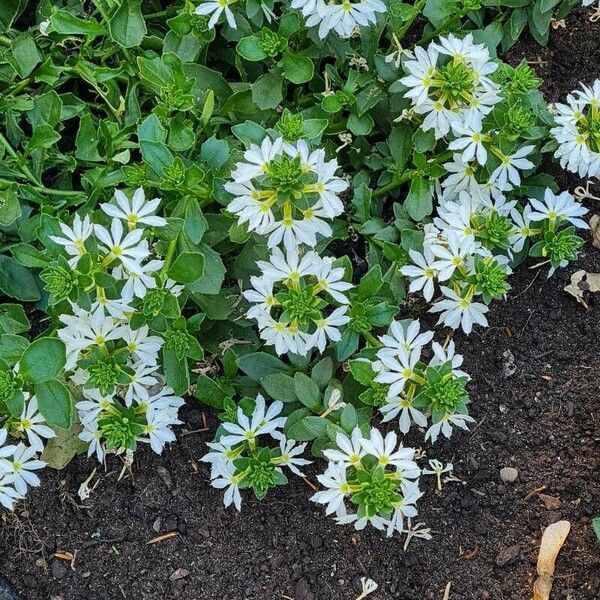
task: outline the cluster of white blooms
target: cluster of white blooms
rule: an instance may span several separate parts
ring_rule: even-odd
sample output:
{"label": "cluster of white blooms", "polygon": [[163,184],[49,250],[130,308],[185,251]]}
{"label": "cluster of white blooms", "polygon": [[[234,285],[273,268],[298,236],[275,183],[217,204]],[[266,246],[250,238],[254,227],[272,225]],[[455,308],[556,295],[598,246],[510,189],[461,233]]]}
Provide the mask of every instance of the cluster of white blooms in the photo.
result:
{"label": "cluster of white blooms", "polygon": [[[41,479],[33,472],[45,467],[46,463],[36,458],[44,451],[44,440],[55,437],[54,431],[45,424],[45,420],[38,411],[37,401],[36,397],[24,392],[24,407],[19,419],[10,419],[6,426],[0,429],[0,505],[9,510],[13,510],[15,501],[23,499],[29,487],[38,487]],[[27,436],[28,445],[21,441],[16,444],[7,444],[9,430],[17,436]]]}
{"label": "cluster of white blooms", "polygon": [[[398,417],[400,431],[406,435],[413,422],[420,427],[427,427],[429,416],[434,420],[426,433],[425,438],[435,442],[440,432],[446,437],[451,437],[453,425],[467,430],[467,423],[474,421],[465,411],[468,398],[464,387],[470,377],[460,369],[464,358],[455,351],[454,341],[450,341],[446,347],[433,340],[433,331],[421,332],[420,323],[416,321],[393,321],[387,334],[379,338],[383,346],[377,353],[377,360],[371,365],[377,374],[374,381],[388,386],[386,402],[380,407],[384,423]],[[431,343],[432,354],[428,364],[422,361],[423,348]]]}
{"label": "cluster of white blooms", "polygon": [[437,140],[444,137],[451,131],[452,126],[459,123],[468,124],[473,118],[486,116],[501,99],[499,87],[488,77],[497,70],[498,64],[490,59],[489,52],[483,44],[473,44],[473,37],[470,33],[462,39],[458,38],[451,34],[447,38],[441,37],[438,42],[432,42],[427,49],[416,47],[413,56],[404,63],[404,68],[410,74],[399,81],[409,89],[404,96],[411,99],[414,111],[420,115],[425,115],[421,128],[426,131],[433,130]]}
{"label": "cluster of white blooms", "polygon": [[480,117],[469,118],[469,122],[478,122],[478,128],[467,131],[465,125],[461,123],[453,125],[453,131],[459,137],[448,144],[451,150],[463,149],[463,153],[455,153],[451,162],[447,162],[443,165],[449,175],[441,182],[442,190],[442,198],[452,200],[462,191],[467,191],[473,195],[481,195],[498,199],[504,197],[504,193],[512,190],[521,184],[521,172],[533,168],[535,164],[526,158],[533,152],[535,146],[527,145],[522,147],[511,154],[503,154],[497,147],[493,147],[494,153],[501,163],[493,169],[486,182],[480,183],[477,177],[478,170],[477,165],[485,166],[489,155],[484,145],[491,137],[482,135]]}
{"label": "cluster of white blooms", "polygon": [[[280,137],[273,141],[266,136],[260,147],[255,145],[245,152],[245,161],[237,164],[225,189],[236,197],[228,204],[228,210],[237,216],[240,224],[246,223],[249,230],[268,237],[268,246],[271,251],[268,261],[256,261],[262,275],[250,278],[253,289],[245,291],[243,295],[252,305],[246,315],[257,321],[262,339],[279,354],[292,353],[305,356],[313,347],[324,353],[328,339],[335,342],[341,339],[340,327],[350,322],[347,312],[349,302],[344,293],[354,286],[344,281],[345,269],[334,266],[332,257],[321,258],[314,250],[305,251],[304,247],[314,248],[318,240],[317,235],[327,238],[333,235],[328,221],[343,213],[344,207],[338,195],[348,187],[347,182],[335,175],[339,165],[336,160],[326,161],[324,149],[311,151],[304,139],[290,145]],[[285,253],[278,247],[280,243],[285,247]]]}
{"label": "cluster of white blooms", "polygon": [[600,177],[600,80],[596,80],[590,87],[583,85],[581,90],[577,90],[567,96],[566,104],[559,103],[555,104],[557,126],[551,130],[559,145],[555,155],[559,159],[562,167],[577,173],[582,177]]}
{"label": "cluster of white blooms", "polygon": [[[404,518],[414,518],[417,514],[416,503],[422,495],[417,482],[421,472],[414,459],[416,450],[398,445],[396,433],[390,432],[385,437],[373,427],[368,438],[356,427],[349,438],[343,432],[336,435],[336,447],[322,452],[329,461],[324,473],[318,476],[318,480],[326,490],[316,492],[311,498],[312,501],[326,506],[326,515],[334,515],[339,524],[353,523],[357,530],[364,529],[368,523],[380,530],[385,530],[389,538],[395,531],[404,532]],[[356,508],[356,513],[349,510],[347,501]]]}
{"label": "cluster of white blooms", "polygon": [[[440,200],[437,216],[431,224],[426,224],[423,252],[409,250],[413,264],[402,267],[402,273],[411,279],[409,292],[421,291],[428,302],[435,294],[435,282],[439,283],[444,298],[432,306],[431,312],[442,312],[439,322],[454,328],[461,327],[467,334],[471,332],[474,323],[487,327],[487,305],[491,299],[503,297],[508,288],[505,279],[510,274],[509,257],[522,251],[527,240],[539,238],[545,231],[540,222],[544,222],[554,230],[555,224],[568,223],[583,230],[589,226],[580,218],[588,211],[567,192],[557,195],[547,188],[543,202],[532,198],[521,213],[515,201],[508,201],[502,194],[496,199],[462,190],[454,200]],[[551,266],[550,276],[558,266],[565,266],[569,261],[563,258]],[[485,303],[475,301],[481,295]]]}
{"label": "cluster of white blooms", "polygon": [[[258,261],[257,265],[261,271],[261,276],[251,278],[253,289],[243,292],[244,297],[253,304],[247,315],[257,321],[261,336],[267,345],[273,346],[279,355],[289,352],[304,356],[314,347],[324,352],[328,339],[336,343],[342,338],[338,328],[351,320],[346,314],[349,301],[343,293],[354,286],[343,280],[345,269],[333,267],[333,259],[329,257],[321,258],[315,251],[309,251],[300,258],[296,249],[285,254],[278,248],[274,248],[269,261]],[[326,316],[321,311],[333,302],[341,304]],[[274,310],[279,315],[274,318]]]}
{"label": "cluster of white blooms", "polygon": [[332,30],[343,38],[351,38],[357,27],[375,24],[377,19],[377,13],[383,13],[387,11],[386,4],[380,0],[333,0],[329,2],[322,0],[292,0],[291,7],[295,9],[299,9],[306,20],[306,25],[310,27],[319,25],[318,35],[323,40]]}
{"label": "cluster of white blooms", "polygon": [[[171,280],[158,277],[164,261],[152,258],[148,240],[144,238],[144,226],[163,227],[166,220],[154,214],[160,205],[160,199],[146,201],[143,189],[137,189],[131,199],[119,191],[115,192],[115,204],[101,204],[102,211],[112,219],[110,230],[99,224],[93,224],[87,215],[83,220],[76,214],[72,228],[61,222],[62,237],[51,237],[72,257],[69,262],[73,268],[88,251],[88,247],[97,248],[99,253],[93,260],[104,273],[109,269],[119,291],[115,297],[107,297],[104,287],[93,285],[94,295],[90,306],[83,308],[70,301],[73,314],[62,314],[59,320],[65,325],[57,333],[66,346],[67,358],[66,368],[73,382],[81,387],[84,399],[76,405],[83,428],[80,438],[89,443],[88,455],[96,454],[98,460],[103,461],[106,446],[115,453],[130,450],[136,441],[149,442],[155,452],[160,453],[166,443],[175,440],[172,426],[180,422],[177,417],[179,407],[184,403],[163,381],[158,364],[159,353],[164,343],[161,337],[150,334],[148,326],[132,327],[131,320],[138,310],[134,306],[144,300],[149,292],[179,295],[184,288]],[[129,231],[124,232],[123,222]]]}
{"label": "cluster of white blooms", "polygon": [[231,177],[233,181],[226,184],[225,189],[236,197],[228,206],[229,211],[237,216],[240,224],[246,223],[250,231],[254,231],[261,235],[268,235],[268,245],[270,249],[282,243],[288,251],[293,251],[300,243],[314,248],[317,242],[317,236],[330,237],[333,231],[327,222],[343,212],[343,204],[337,195],[348,187],[347,182],[334,174],[340,166],[335,159],[326,161],[324,149],[311,150],[303,139],[293,144],[285,143],[282,136],[273,141],[266,136],[260,147],[253,145],[244,154],[245,162],[237,163]]}
{"label": "cluster of white blooms", "polygon": [[[242,498],[239,489],[252,487],[258,496],[264,495],[269,488],[286,482],[282,467],[288,467],[293,474],[304,476],[299,468],[311,462],[300,457],[306,446],[287,439],[282,432],[287,418],[280,415],[283,405],[280,401],[273,402],[267,409],[263,395],[258,395],[251,417],[247,417],[240,406],[237,410],[237,422],[227,421],[222,424],[224,434],[215,442],[207,443],[211,451],[204,455],[201,460],[211,464],[211,485],[218,489],[225,489],[224,504],[227,508],[232,504],[240,511]],[[260,436],[268,436],[280,443],[276,449],[261,448],[258,444]]]}

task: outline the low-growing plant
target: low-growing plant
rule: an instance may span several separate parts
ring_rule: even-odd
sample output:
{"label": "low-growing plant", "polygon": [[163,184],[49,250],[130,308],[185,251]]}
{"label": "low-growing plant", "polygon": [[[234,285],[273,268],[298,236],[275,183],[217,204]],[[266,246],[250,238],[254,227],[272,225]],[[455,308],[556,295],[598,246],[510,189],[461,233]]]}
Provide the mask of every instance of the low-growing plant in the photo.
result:
{"label": "low-growing plant", "polygon": [[[404,434],[417,428],[430,443],[470,424],[468,378],[450,333],[435,340],[407,311],[408,295],[421,296],[443,326],[469,334],[475,326],[486,326],[490,303],[510,296],[510,273],[530,255],[547,265],[550,273],[576,259],[585,209],[540,169],[543,157],[555,152],[563,165],[584,175],[597,175],[599,86],[587,87],[556,108],[546,105],[536,73],[526,64],[506,65],[497,54],[515,41],[528,22],[538,41],[545,41],[551,18],[560,18],[573,2],[500,2],[418,0],[412,4],[377,0],[330,2],[99,0],[18,0],[0,8],[0,234],[0,291],[12,302],[0,305],[0,502],[9,509],[40,479],[32,472],[59,462],[49,438],[69,436],[103,462],[111,452],[129,458],[145,442],[158,454],[174,438],[186,396],[216,409],[220,425],[204,461],[211,463],[211,481],[239,511],[243,490],[250,487],[259,500],[310,461],[304,455],[329,461],[314,499],[340,522],[414,534],[404,520],[416,516],[420,453],[402,446],[395,432],[379,433],[378,419]],[[441,463],[430,461],[439,483]]]}

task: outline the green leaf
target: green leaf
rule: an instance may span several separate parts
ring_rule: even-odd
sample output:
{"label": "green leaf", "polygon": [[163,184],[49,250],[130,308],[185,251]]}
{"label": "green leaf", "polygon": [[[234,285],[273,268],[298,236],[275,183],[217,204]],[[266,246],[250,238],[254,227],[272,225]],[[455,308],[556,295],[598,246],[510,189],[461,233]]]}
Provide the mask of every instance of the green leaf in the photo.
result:
{"label": "green leaf", "polygon": [[113,40],[123,47],[128,48],[139,46],[143,40],[146,34],[146,27],[141,10],[141,0],[121,0],[119,7],[109,21],[109,31]]}
{"label": "green leaf", "polygon": [[49,439],[46,444],[41,459],[46,463],[48,467],[58,470],[64,469],[76,455],[83,453],[87,450],[88,444],[79,438],[82,428],[79,423],[75,423],[70,429],[64,429],[60,427],[55,428],[56,437]]}
{"label": "green leaf", "polygon": [[592,520],[592,528],[599,542],[600,540],[600,518],[597,517]]}
{"label": "green leaf", "polygon": [[32,37],[26,34],[22,34],[13,41],[11,52],[11,56],[9,57],[10,63],[21,78],[27,78],[42,61],[42,56]]}
{"label": "green leaf", "polygon": [[84,35],[92,38],[105,34],[105,30],[96,20],[88,15],[85,20],[78,17],[65,10],[57,10],[49,16],[50,25],[48,32],[53,31],[62,35]]}
{"label": "green leaf", "polygon": [[16,190],[12,187],[0,191],[0,226],[6,227],[10,225],[20,217],[22,213],[20,203],[17,197]]}
{"label": "green leaf", "polygon": [[10,28],[13,23],[16,19],[23,11],[27,5],[27,0],[2,0],[0,3],[0,31],[3,32]]}
{"label": "green leaf", "polygon": [[220,409],[224,408],[225,400],[231,396],[214,380],[210,378],[205,374],[201,374],[198,378],[196,387],[194,391],[194,396],[204,404],[214,408]]}
{"label": "green leaf", "polygon": [[166,131],[156,115],[150,114],[140,125],[137,130],[140,148],[143,159],[154,172],[158,175],[162,175],[164,168],[169,166],[173,163],[174,159],[173,155],[166,145]]}
{"label": "green leaf", "polygon": [[40,298],[40,292],[36,284],[35,278],[28,270],[12,258],[4,255],[0,255],[0,290],[9,297],[15,298],[24,302],[37,302]]}
{"label": "green leaf", "polygon": [[371,366],[371,362],[367,360],[356,359],[349,361],[349,365],[350,371],[355,380],[365,386],[370,386],[376,375]]}
{"label": "green leaf", "polygon": [[61,138],[60,134],[57,133],[51,125],[44,123],[36,127],[27,145],[28,152],[29,151],[40,148],[50,148],[56,144]]}
{"label": "green leaf", "polygon": [[11,247],[11,252],[16,260],[25,267],[42,268],[46,267],[49,262],[49,257],[43,252],[28,244],[16,244]]}
{"label": "green leaf", "polygon": [[265,376],[276,373],[288,372],[289,370],[286,364],[278,358],[264,352],[256,352],[244,355],[237,359],[237,365],[245,374],[255,381],[259,381]]}
{"label": "green leaf", "polygon": [[323,434],[328,426],[328,420],[318,416],[307,416],[295,423],[288,428],[286,428],[286,434],[288,438],[298,441],[309,441],[317,438]]}
{"label": "green leaf", "polygon": [[312,61],[309,57],[287,51],[283,55],[281,63],[284,77],[293,83],[300,84],[310,81],[313,77],[314,73],[314,65]]}
{"label": "green leaf", "polygon": [[192,283],[196,281],[202,276],[204,267],[204,258],[201,252],[192,252],[184,251],[179,254],[169,269],[169,276],[174,280],[180,283]]}
{"label": "green leaf", "polygon": [[363,300],[374,296],[379,292],[383,285],[383,281],[381,267],[378,265],[374,265],[360,281],[357,291],[358,297]]}
{"label": "green leaf", "polygon": [[204,270],[202,276],[192,284],[188,284],[188,290],[195,293],[208,294],[213,295],[218,294],[225,277],[226,269],[220,256],[214,250],[204,243],[200,243],[198,247],[204,258]]}
{"label": "green leaf", "polygon": [[18,334],[28,331],[31,326],[23,308],[20,304],[15,304],[5,303],[0,305],[0,333]]}
{"label": "green leaf", "polygon": [[67,429],[71,427],[73,415],[73,401],[69,389],[63,384],[55,379],[39,382],[35,387],[35,394],[37,399],[39,410],[49,425],[61,427]]}
{"label": "green leaf", "polygon": [[432,193],[432,185],[430,181],[421,177],[414,177],[411,182],[410,190],[404,203],[404,207],[412,219],[416,222],[422,221],[424,217],[428,216],[433,212]]}
{"label": "green leaf", "polygon": [[312,410],[316,410],[321,407],[321,395],[318,385],[308,376],[299,372],[294,375],[294,381],[295,395],[301,403]]}
{"label": "green leaf", "polygon": [[251,121],[244,121],[246,122],[237,124],[232,127],[232,131],[235,136],[246,145],[255,144],[259,146],[267,134],[266,130],[258,124]]}
{"label": "green leaf", "polygon": [[245,59],[249,61],[260,61],[265,59],[267,55],[261,47],[259,37],[252,35],[242,38],[238,43],[236,49],[237,53]]}
{"label": "green leaf", "polygon": [[29,345],[29,341],[25,338],[19,335],[9,334],[8,333],[0,336],[0,358],[12,366],[16,364],[25,350]]}
{"label": "green leaf", "polygon": [[252,100],[260,110],[274,109],[282,102],[283,98],[282,88],[283,86],[283,79],[278,71],[273,71],[260,77],[251,87]]}
{"label": "green leaf", "polygon": [[360,116],[353,113],[349,117],[347,121],[347,125],[349,130],[356,136],[363,136],[369,134],[373,128],[374,124],[373,118],[367,113]]}
{"label": "green leaf", "polygon": [[174,349],[167,349],[163,348],[163,368],[167,384],[173,389],[176,395],[183,395],[188,392],[190,385],[189,372],[187,358],[179,359]]}
{"label": "green leaf", "polygon": [[323,357],[313,368],[311,372],[311,379],[317,384],[320,389],[323,389],[330,383],[334,373],[334,367],[333,360],[329,357]]}
{"label": "green leaf", "polygon": [[295,390],[295,383],[294,378],[284,373],[278,373],[280,372],[261,377],[260,382],[268,396],[275,400],[278,400],[284,402],[295,402],[297,398]]}
{"label": "green leaf", "polygon": [[357,426],[358,422],[358,416],[355,407],[351,404],[347,404],[342,410],[340,416],[340,425],[346,432],[351,433],[353,429]]}
{"label": "green leaf", "polygon": [[103,160],[98,151],[99,136],[91,114],[85,113],[80,119],[80,123],[76,138],[76,150],[75,155],[79,160],[95,162]]}
{"label": "green leaf", "polygon": [[20,373],[25,379],[34,383],[38,383],[46,381],[56,376],[63,368],[66,361],[66,354],[64,342],[56,338],[44,337],[36,340],[31,344],[24,353],[20,361]]}

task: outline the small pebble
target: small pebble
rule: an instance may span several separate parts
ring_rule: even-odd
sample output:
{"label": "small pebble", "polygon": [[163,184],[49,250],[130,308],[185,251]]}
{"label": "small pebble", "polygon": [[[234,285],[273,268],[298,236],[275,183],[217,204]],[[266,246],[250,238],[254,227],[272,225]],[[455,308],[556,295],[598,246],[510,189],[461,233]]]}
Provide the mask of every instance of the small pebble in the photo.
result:
{"label": "small pebble", "polygon": [[500,470],[500,477],[502,481],[507,483],[511,483],[516,481],[518,477],[518,470],[513,467],[505,467]]}

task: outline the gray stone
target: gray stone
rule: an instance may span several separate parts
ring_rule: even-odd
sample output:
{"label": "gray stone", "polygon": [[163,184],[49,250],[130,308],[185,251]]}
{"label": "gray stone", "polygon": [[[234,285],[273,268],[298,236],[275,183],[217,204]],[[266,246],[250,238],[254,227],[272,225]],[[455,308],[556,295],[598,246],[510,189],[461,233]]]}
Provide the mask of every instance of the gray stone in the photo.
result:
{"label": "gray stone", "polygon": [[513,467],[505,467],[500,470],[500,476],[501,480],[507,483],[511,483],[517,480],[518,476],[518,470]]}

